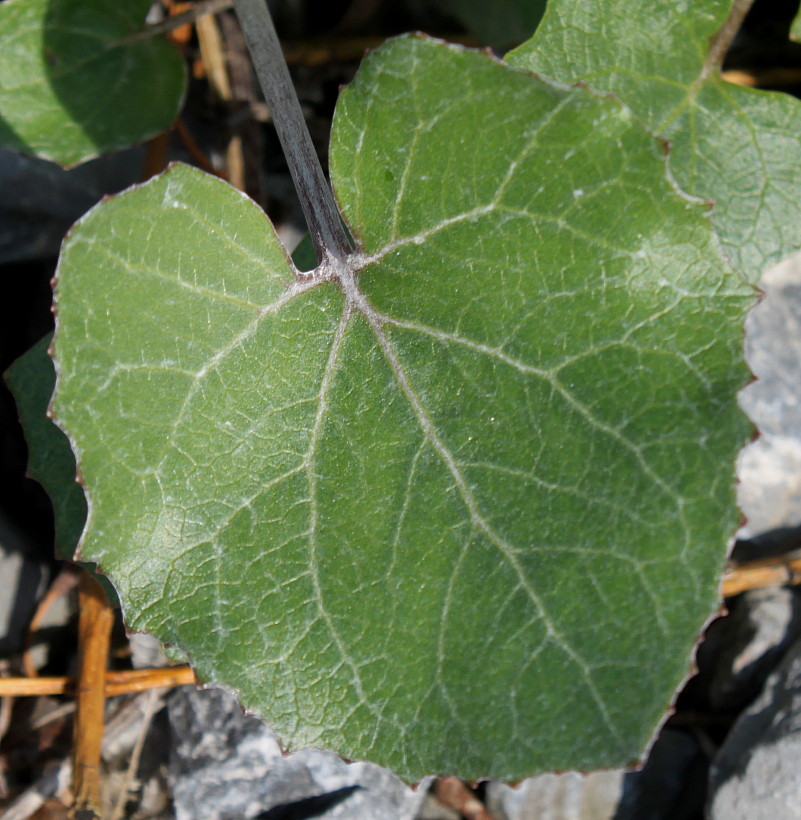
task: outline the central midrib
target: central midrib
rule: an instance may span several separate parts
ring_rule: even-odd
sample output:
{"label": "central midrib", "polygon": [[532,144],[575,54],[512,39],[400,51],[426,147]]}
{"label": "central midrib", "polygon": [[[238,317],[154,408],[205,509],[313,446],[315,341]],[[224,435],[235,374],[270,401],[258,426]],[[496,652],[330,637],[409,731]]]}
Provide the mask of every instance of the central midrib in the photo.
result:
{"label": "central midrib", "polygon": [[[571,645],[558,628],[539,595],[531,584],[513,548],[492,528],[483,515],[476,499],[456,460],[440,436],[423,403],[412,386],[404,369],[383,329],[385,319],[373,307],[358,287],[357,276],[363,256],[354,253],[349,259],[322,266],[313,274],[316,282],[335,281],[342,291],[346,304],[332,348],[320,393],[326,397],[335,372],[342,341],[353,313],[357,312],[364,317],[374,334],[385,359],[425,438],[435,451],[454,482],[467,512],[473,530],[483,535],[498,551],[509,565],[545,628],[549,639],[564,652],[578,668],[589,693],[612,737],[622,742],[621,734],[614,724],[605,702],[593,680],[590,666]],[[324,619],[346,662],[354,672],[357,689],[361,695],[361,685],[355,664],[341,645],[341,640],[329,616],[325,614]],[[307,462],[311,463],[314,448],[320,433],[325,409],[321,400],[316,419]],[[312,553],[317,512],[315,507],[311,512],[310,543]],[[322,599],[322,591],[316,579],[315,588],[321,611],[325,611]],[[313,480],[309,470],[310,495],[314,497]]]}

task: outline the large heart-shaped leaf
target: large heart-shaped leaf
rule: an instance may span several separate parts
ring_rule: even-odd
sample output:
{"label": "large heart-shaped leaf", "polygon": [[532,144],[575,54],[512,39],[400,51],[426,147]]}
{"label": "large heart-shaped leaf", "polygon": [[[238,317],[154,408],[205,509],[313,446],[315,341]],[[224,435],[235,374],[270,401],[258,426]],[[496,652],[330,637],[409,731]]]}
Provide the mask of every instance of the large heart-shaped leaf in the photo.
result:
{"label": "large heart-shaped leaf", "polygon": [[369,757],[412,779],[433,771],[518,778],[538,770],[630,764],[642,750],[687,668],[696,633],[715,605],[725,547],[734,524],[732,460],[749,430],[733,399],[747,375],[741,362],[741,319],[751,291],[723,265],[703,207],[678,193],[666,174],[664,150],[616,100],[553,86],[482,55],[411,36],[391,42],[369,57],[337,106],[331,153],[333,183],[359,248],[351,259],[298,275],[257,206],[223,183],[183,166],[94,208],[65,242],[57,283],[57,416],[75,444],[91,508],[80,556],[99,562],[121,592],[129,625],[185,648],[202,678],[237,690],[246,706],[271,721],[289,745],[325,745],[351,757]]}
{"label": "large heart-shaped leaf", "polygon": [[177,114],[184,94],[185,74],[182,57],[166,41],[159,37],[137,38],[152,0],[8,0],[0,4],[0,145],[72,166],[99,154],[126,147],[168,128]]}
{"label": "large heart-shaped leaf", "polygon": [[627,0],[588,3],[583,0],[549,0],[544,19],[533,38],[506,56],[510,63],[565,82],[583,81],[600,90],[614,93],[634,111],[652,131],[671,140],[671,167],[680,185],[690,193],[714,200],[713,222],[732,261],[754,282],[773,264],[801,246],[801,139],[801,103],[786,94],[764,92],[723,82],[715,64],[723,57],[709,47],[728,16],[731,0],[664,2],[634,4]]}

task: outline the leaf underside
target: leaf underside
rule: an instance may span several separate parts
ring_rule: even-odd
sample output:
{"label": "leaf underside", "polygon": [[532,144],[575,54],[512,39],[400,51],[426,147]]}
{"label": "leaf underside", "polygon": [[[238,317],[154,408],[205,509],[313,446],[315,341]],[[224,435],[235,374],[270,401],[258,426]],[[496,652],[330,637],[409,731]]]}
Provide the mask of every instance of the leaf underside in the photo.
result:
{"label": "leaf underside", "polygon": [[611,92],[631,108],[649,129],[672,142],[671,168],[680,186],[689,193],[715,201],[712,219],[729,259],[755,284],[766,269],[801,247],[801,178],[797,170],[801,162],[801,103],[787,94],[760,91],[724,82],[715,68],[707,65],[711,40],[725,22],[732,0],[706,0],[701,4],[687,0],[633,5],[629,0],[610,0],[601,4],[572,0],[550,0],[536,35],[506,56],[510,64],[565,82],[582,81],[603,92]]}
{"label": "leaf underside", "polygon": [[181,55],[162,38],[132,39],[140,30],[152,0],[127,0],[123,4],[114,0],[7,0],[0,5],[0,146],[50,159],[67,166],[140,142],[168,128],[176,117],[184,96],[185,71]]}
{"label": "leaf underside", "polygon": [[121,593],[129,627],[148,630],[186,650],[202,679],[236,689],[246,707],[269,720],[289,746],[326,746],[350,758],[370,758],[413,780],[432,771],[515,779],[545,769],[590,768],[632,763],[644,747],[687,667],[696,634],[714,607],[726,543],[736,521],[732,460],[749,431],[733,399],[747,375],[741,360],[741,323],[751,292],[722,263],[703,208],[678,193],[666,177],[663,147],[639,127],[625,107],[581,89],[559,89],[476,53],[409,36],[392,41],[370,56],[338,103],[331,146],[332,184],[359,248],[348,265],[299,277],[259,208],[225,184],[183,166],[100,205],[80,222],[65,244],[57,283],[57,417],[76,447],[91,509],[80,557],[98,561]]}

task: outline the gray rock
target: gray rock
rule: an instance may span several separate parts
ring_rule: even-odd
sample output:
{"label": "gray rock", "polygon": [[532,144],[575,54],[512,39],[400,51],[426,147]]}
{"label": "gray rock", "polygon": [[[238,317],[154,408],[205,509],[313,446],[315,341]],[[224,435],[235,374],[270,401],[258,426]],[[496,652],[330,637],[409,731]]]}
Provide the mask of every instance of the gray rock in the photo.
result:
{"label": "gray rock", "polygon": [[152,667],[162,667],[168,665],[168,659],[161,643],[154,637],[147,633],[133,633],[128,636],[132,664],[135,669],[140,669]]}
{"label": "gray rock", "polygon": [[798,773],[801,756],[801,641],[796,641],[788,651],[783,661],[769,678],[761,694],[738,719],[713,762],[710,778],[708,813],[709,820],[796,820],[801,819],[801,778]]}
{"label": "gray rock", "polygon": [[738,473],[741,483],[738,490],[739,503],[748,521],[738,535],[743,538],[751,538],[762,533],[785,527],[796,526],[801,522],[801,441],[793,437],[763,434],[760,438],[748,445],[742,452],[738,461]]}
{"label": "gray rock", "polygon": [[32,551],[22,538],[2,516],[0,516],[0,657],[5,657],[20,652],[23,648],[26,630],[39,598],[44,591],[47,575],[43,565],[29,557]]}
{"label": "gray rock", "polygon": [[614,820],[694,820],[703,808],[706,791],[706,780],[708,772],[708,759],[695,736],[688,732],[665,726],[651,749],[644,767],[640,770],[627,773],[624,780],[622,798],[614,814]]}
{"label": "gray rock", "polygon": [[559,774],[548,773],[526,780],[515,789],[497,782],[489,782],[486,787],[486,803],[488,811],[497,820],[611,820],[622,791],[624,770],[611,770],[585,774],[570,772]]}
{"label": "gray rock", "polygon": [[745,448],[738,462],[738,501],[748,520],[738,535],[742,538],[750,538],[767,531],[801,524],[801,255],[794,255],[766,273],[760,284],[766,296],[749,314],[746,321],[746,359],[757,380],[740,392],[740,405],[761,431],[761,437]]}
{"label": "gray rock", "polygon": [[[168,709],[173,738],[170,769],[177,820],[246,820],[257,817],[319,817],[333,820],[413,820],[425,801],[427,783],[414,792],[390,772],[370,763],[347,764],[334,754],[313,750],[303,750],[284,757],[277,740],[266,724],[244,714],[234,697],[220,689],[196,690],[186,687],[171,695]],[[292,805],[298,810],[293,814],[286,813]]]}
{"label": "gray rock", "polygon": [[767,676],[777,664],[788,647],[801,633],[801,591],[785,587],[769,587],[747,591],[736,599],[729,616],[718,623],[715,639],[719,649],[708,686],[709,704],[716,710],[733,712],[741,709],[758,695]]}
{"label": "gray rock", "polygon": [[[124,816],[133,820],[159,817],[172,819],[170,791],[167,776],[170,739],[169,727],[164,710],[165,691],[152,689],[124,700],[115,699],[107,705],[107,717],[102,746],[103,776],[102,788],[103,806],[102,817],[120,817],[124,806]],[[130,770],[131,762],[136,759],[135,774]]]}

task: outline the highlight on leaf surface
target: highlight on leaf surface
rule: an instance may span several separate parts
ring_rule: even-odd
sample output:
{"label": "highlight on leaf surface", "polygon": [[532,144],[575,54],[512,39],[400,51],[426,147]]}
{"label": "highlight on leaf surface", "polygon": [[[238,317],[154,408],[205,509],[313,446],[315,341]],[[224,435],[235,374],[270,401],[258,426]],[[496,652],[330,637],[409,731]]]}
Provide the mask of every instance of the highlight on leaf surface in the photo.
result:
{"label": "highlight on leaf surface", "polygon": [[588,3],[581,0],[549,0],[543,20],[532,38],[506,56],[508,63],[563,82],[583,81],[599,91],[612,93],[629,106],[649,129],[672,143],[670,165],[679,185],[691,194],[713,200],[712,220],[730,260],[755,284],[767,269],[801,247],[801,178],[797,172],[801,159],[801,103],[789,94],[762,91],[727,83],[718,73],[725,51],[714,46],[732,8],[732,0],[707,0],[703,3],[663,1],[639,5],[623,0]]}
{"label": "highlight on leaf surface", "polygon": [[549,84],[481,54],[416,36],[391,41],[369,56],[338,103],[331,144],[331,181],[358,248],[348,261],[299,276],[255,203],[220,181],[182,165],[93,209],[65,242],[57,276],[56,417],[75,445],[91,509],[80,552],[111,576],[123,600],[128,624],[184,648],[201,679],[234,689],[246,707],[271,722],[289,747],[322,746],[389,766],[411,781],[431,772],[516,779],[541,770],[629,765],[639,756],[688,668],[695,637],[716,606],[719,575],[736,518],[732,462],[750,431],[733,398],[748,376],[741,357],[742,319],[753,293],[722,261],[703,206],[679,193],[667,175],[664,149],[616,100]]}
{"label": "highlight on leaf surface", "polygon": [[137,38],[152,0],[8,0],[0,4],[0,146],[31,154],[69,166],[142,141],[168,128],[178,114],[184,95],[186,79],[182,56],[162,37]]}

